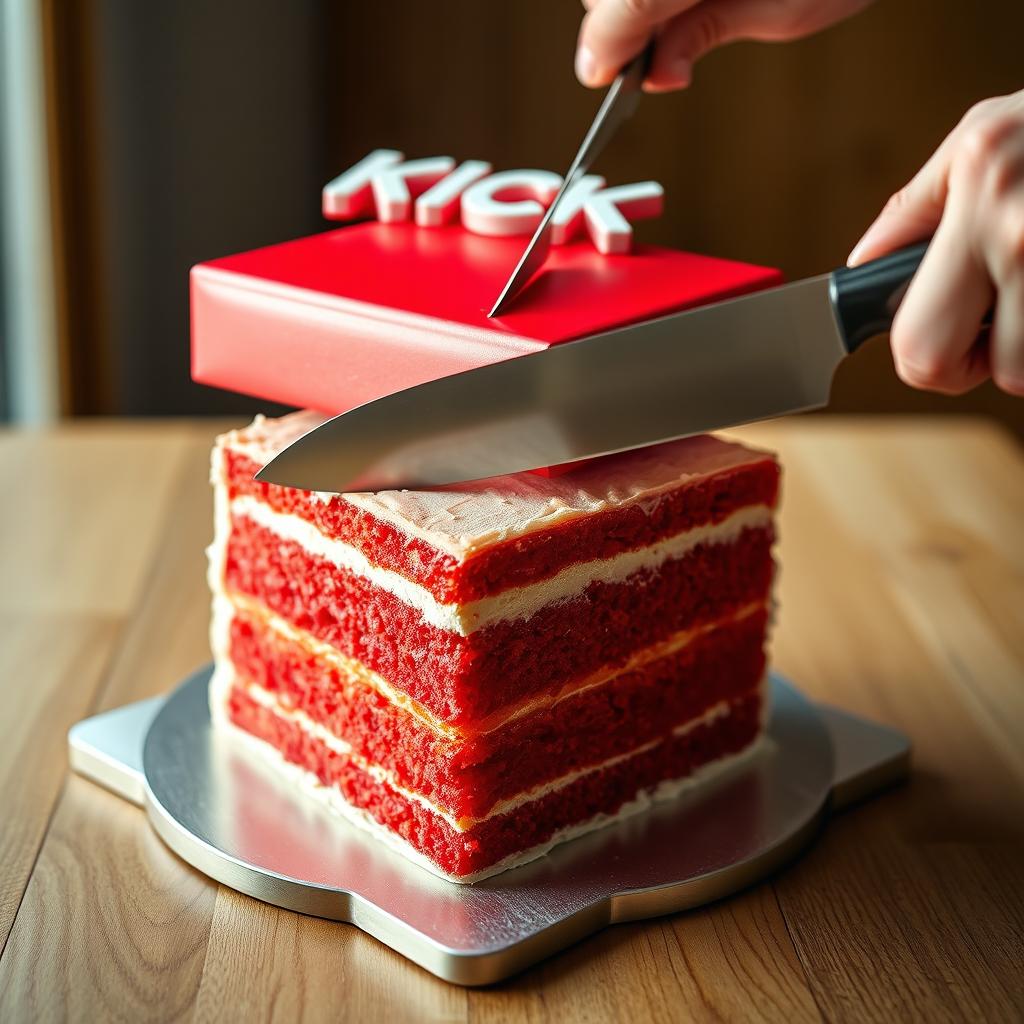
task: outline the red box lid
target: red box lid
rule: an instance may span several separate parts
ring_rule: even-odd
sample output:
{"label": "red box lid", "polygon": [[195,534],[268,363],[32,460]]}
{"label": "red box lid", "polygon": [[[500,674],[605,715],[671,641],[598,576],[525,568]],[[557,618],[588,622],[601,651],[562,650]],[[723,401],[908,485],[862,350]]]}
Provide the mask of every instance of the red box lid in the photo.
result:
{"label": "red box lid", "polygon": [[492,321],[485,315],[523,251],[526,239],[476,236],[459,226],[423,228],[411,223],[368,222],[196,265],[191,272],[192,370],[193,380],[283,403],[334,413],[431,379],[546,348],[556,344],[775,284],[781,279],[776,270],[649,246],[636,246],[630,255],[601,255],[586,241],[553,248],[543,271],[507,314]]}

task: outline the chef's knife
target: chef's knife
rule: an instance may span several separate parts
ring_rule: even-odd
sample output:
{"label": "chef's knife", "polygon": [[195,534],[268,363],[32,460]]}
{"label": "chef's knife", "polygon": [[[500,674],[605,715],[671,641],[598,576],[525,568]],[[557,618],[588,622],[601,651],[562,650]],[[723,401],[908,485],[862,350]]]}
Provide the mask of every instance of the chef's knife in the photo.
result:
{"label": "chef's knife", "polygon": [[632,115],[638,103],[642,85],[650,66],[654,45],[653,41],[625,67],[612,83],[566,174],[558,191],[543,216],[521,257],[487,316],[493,318],[499,316],[528,284],[543,264],[550,248],[550,237],[553,227],[552,218],[562,199],[574,183],[582,178],[620,125]]}
{"label": "chef's knife", "polygon": [[257,479],[310,490],[342,491],[422,488],[548,466],[826,405],[836,365],[871,337],[888,330],[906,288],[926,251],[926,242],[866,264],[646,322],[425,383],[378,399],[322,423],[282,451],[258,473]]}

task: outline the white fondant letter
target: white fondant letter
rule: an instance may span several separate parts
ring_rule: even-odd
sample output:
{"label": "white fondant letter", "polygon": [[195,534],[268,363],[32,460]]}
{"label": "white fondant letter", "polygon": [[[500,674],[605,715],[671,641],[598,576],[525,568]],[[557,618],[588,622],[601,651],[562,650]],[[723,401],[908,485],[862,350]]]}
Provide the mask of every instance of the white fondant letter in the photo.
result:
{"label": "white fondant letter", "polygon": [[[452,222],[460,211],[463,226],[473,233],[490,236],[528,235],[534,231],[563,181],[553,172],[538,170],[513,170],[491,174],[491,164],[471,159],[456,167],[451,157],[435,157],[406,161],[400,151],[377,149],[328,183],[322,190],[322,209],[326,219],[343,220],[374,213],[381,222],[415,221],[420,227],[436,227]],[[605,255],[630,251],[633,234],[629,220],[657,216],[663,209],[663,188],[655,181],[606,188],[603,177],[587,174],[569,188],[552,218],[551,242],[557,246],[573,240],[584,223],[596,248]]]}
{"label": "white fondant letter", "polygon": [[551,222],[552,227],[551,242],[555,245],[560,245],[572,240],[582,227],[584,219],[583,213],[585,202],[605,185],[605,179],[597,175],[586,175],[569,186],[555,210]]}
{"label": "white fondant letter", "polygon": [[371,181],[378,219],[382,222],[389,223],[409,220],[412,212],[412,192],[418,193],[428,189],[450,172],[456,162],[450,157],[435,157],[410,161],[385,168],[373,174]]}
{"label": "white fondant letter", "polygon": [[607,254],[628,252],[632,245],[633,232],[627,216],[638,219],[658,216],[663,208],[663,189],[657,182],[649,181],[635,184],[619,186],[596,192],[584,202],[583,210],[588,230],[595,245],[600,252]]}
{"label": "white fondant letter", "polygon": [[527,235],[534,231],[543,216],[546,205],[550,203],[561,184],[561,178],[552,172],[537,170],[513,170],[497,173],[475,183],[463,193],[461,203],[462,222],[467,229],[478,234],[493,236]]}
{"label": "white fondant letter", "polygon": [[484,161],[470,160],[465,162],[422,194],[415,202],[415,219],[417,226],[432,227],[444,225],[454,219],[458,212],[461,195],[465,189],[490,173],[492,169],[492,165]]}
{"label": "white fondant letter", "polygon": [[322,191],[322,213],[325,218],[335,220],[351,219],[372,210],[373,200],[371,181],[374,175],[401,162],[403,154],[395,150],[378,149],[326,184]]}

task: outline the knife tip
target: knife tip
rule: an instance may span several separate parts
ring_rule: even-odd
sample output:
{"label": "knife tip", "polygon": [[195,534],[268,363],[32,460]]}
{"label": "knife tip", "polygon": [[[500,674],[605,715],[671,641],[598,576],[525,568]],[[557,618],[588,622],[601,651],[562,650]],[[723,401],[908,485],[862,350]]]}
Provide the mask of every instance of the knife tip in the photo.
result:
{"label": "knife tip", "polygon": [[506,285],[486,316],[489,320],[497,317],[507,305],[512,296],[512,285],[514,281],[514,276]]}

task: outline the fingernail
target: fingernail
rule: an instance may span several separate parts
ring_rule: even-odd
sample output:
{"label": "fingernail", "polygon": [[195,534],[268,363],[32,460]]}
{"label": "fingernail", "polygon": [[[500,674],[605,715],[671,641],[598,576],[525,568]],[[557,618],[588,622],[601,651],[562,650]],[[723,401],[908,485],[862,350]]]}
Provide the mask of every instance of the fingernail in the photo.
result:
{"label": "fingernail", "polygon": [[881,218],[877,218],[870,225],[850,252],[847,261],[847,266],[853,266],[863,261],[864,255],[868,250],[870,246],[876,242],[878,234],[878,229]]}
{"label": "fingernail", "polygon": [[865,250],[865,244],[868,238],[869,231],[858,242],[851,251],[847,259],[847,266],[854,266],[860,262],[861,253]]}
{"label": "fingernail", "polygon": [[588,86],[595,84],[597,76],[597,65],[593,53],[585,46],[580,46],[577,51],[575,61],[575,73],[581,83]]}

